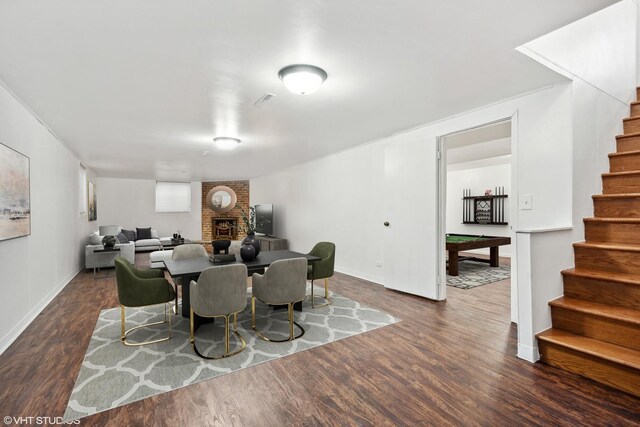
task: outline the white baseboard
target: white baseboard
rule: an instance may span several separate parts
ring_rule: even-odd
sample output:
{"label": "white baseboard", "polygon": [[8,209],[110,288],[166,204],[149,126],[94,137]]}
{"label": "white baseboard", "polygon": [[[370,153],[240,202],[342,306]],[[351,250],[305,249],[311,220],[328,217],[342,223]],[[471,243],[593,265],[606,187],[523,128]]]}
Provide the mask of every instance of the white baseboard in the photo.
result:
{"label": "white baseboard", "polygon": [[539,360],[540,358],[537,346],[533,347],[525,345],[519,343],[518,348],[517,357],[528,361],[533,363]]}
{"label": "white baseboard", "polygon": [[383,277],[379,276],[372,275],[347,268],[338,266],[336,266],[335,271],[351,276],[365,280],[377,284],[383,285]]}
{"label": "white baseboard", "polygon": [[83,268],[79,268],[79,269],[63,280],[32,309],[4,336],[0,340],[0,356],[8,348],[48,305]]}

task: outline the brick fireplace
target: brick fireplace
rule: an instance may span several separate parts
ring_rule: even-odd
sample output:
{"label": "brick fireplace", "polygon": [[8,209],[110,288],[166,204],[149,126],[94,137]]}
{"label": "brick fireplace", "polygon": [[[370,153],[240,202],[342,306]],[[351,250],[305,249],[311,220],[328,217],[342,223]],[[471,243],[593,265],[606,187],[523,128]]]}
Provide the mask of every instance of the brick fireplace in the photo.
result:
{"label": "brick fireplace", "polygon": [[[202,182],[202,233],[203,241],[210,241],[218,239],[242,240],[247,235],[237,226],[241,225],[241,213],[239,207],[225,213],[216,213],[208,207],[206,197],[209,191],[214,187],[222,185],[227,186],[234,190],[237,196],[237,205],[248,212],[249,206],[249,181],[246,180],[242,181],[228,181]],[[231,224],[224,225],[225,222],[231,222]],[[231,232],[230,237],[227,236],[227,232]],[[235,221],[235,229],[233,226],[233,221]],[[205,245],[210,250],[210,245]],[[215,227],[219,224],[218,228]]]}

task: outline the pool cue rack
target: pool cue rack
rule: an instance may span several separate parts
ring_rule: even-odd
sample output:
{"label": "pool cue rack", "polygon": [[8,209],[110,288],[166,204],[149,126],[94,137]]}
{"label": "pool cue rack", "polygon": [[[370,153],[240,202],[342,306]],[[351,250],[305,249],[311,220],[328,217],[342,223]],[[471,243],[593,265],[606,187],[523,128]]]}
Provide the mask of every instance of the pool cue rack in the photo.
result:
{"label": "pool cue rack", "polygon": [[508,195],[504,194],[504,187],[495,187],[494,194],[490,195],[477,196],[471,195],[471,189],[463,189],[463,224],[505,225],[509,225],[505,218],[505,211],[506,199]]}

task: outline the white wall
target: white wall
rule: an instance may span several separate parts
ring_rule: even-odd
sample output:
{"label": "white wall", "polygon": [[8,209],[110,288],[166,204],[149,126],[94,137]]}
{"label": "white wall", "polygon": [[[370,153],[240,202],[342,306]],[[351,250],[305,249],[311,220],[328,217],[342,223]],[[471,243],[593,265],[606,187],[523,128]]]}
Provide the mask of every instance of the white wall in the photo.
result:
{"label": "white wall", "polygon": [[[385,249],[397,251],[403,248],[384,248],[382,242],[383,223],[385,219],[384,204],[384,149],[391,139],[387,138],[251,180],[251,203],[273,203],[276,207],[276,224],[279,235],[288,239],[293,250],[306,251],[318,240],[333,240],[337,246],[337,270],[379,283],[383,282],[381,268],[376,266],[377,261],[383,261]],[[518,163],[516,171],[520,192],[533,194],[534,210],[520,211],[512,222],[531,227],[550,227],[565,226],[571,223],[571,86],[567,83],[560,83],[555,86],[466,113],[410,131],[419,135],[425,144],[436,144],[437,137],[513,116],[518,132],[512,136],[520,154],[526,161]],[[426,216],[423,222],[415,224],[415,235],[405,237],[408,242],[423,235],[429,224],[434,224],[438,218]],[[416,172],[429,174],[435,182],[437,178],[436,171],[427,168]],[[517,193],[513,191],[513,198],[517,200]],[[406,194],[409,203],[412,194]],[[424,279],[436,281],[436,277]]]}
{"label": "white wall", "polygon": [[264,177],[251,180],[251,204],[270,203],[274,204],[274,223],[277,236],[289,239],[289,249],[307,253],[317,241],[327,240],[336,243],[336,268],[341,271],[382,284],[381,268],[376,266],[376,261],[383,261],[381,225],[384,220],[382,209],[383,193],[384,143],[370,144],[287,169]]}
{"label": "white wall", "polygon": [[[510,225],[497,225],[463,224],[463,202],[462,197],[464,189],[471,189],[472,195],[483,195],[486,188],[495,191],[495,187],[504,187],[504,191],[509,197],[504,200],[505,221],[510,222],[510,206],[513,196],[511,189],[511,155],[469,162],[447,165],[447,184],[446,231],[450,233],[511,237]],[[499,248],[500,256],[510,257],[512,252],[511,244]],[[489,255],[489,248],[468,251],[471,252]]]}
{"label": "white wall", "polygon": [[622,119],[629,114],[628,100],[635,99],[636,66],[637,6],[632,0],[626,0],[557,31],[525,45],[520,51],[573,80],[571,102],[573,145],[572,156],[573,172],[572,207],[572,227],[568,230],[547,231],[540,229],[521,230],[518,234],[518,254],[529,253],[526,266],[519,266],[518,281],[530,280],[530,296],[522,295],[519,305],[531,314],[531,325],[519,325],[519,356],[535,361],[538,357],[537,343],[533,335],[552,326],[548,301],[563,294],[562,278],[559,272],[574,265],[572,243],[584,240],[583,217],[593,216],[593,205],[591,195],[601,193],[600,173],[608,170],[607,153],[615,151],[615,135],[622,133]]}
{"label": "white wall", "polygon": [[[80,270],[84,265],[84,245],[90,226],[86,214],[79,215],[79,159],[58,140],[14,97],[4,87],[0,86],[0,142],[30,157],[30,196],[32,220],[30,236],[0,242],[0,270],[2,274],[2,297],[0,301],[0,353],[4,351],[37,315]],[[92,172],[88,170],[88,175],[93,176]]]}
{"label": "white wall", "polygon": [[106,225],[115,224],[127,229],[150,227],[158,230],[160,237],[167,237],[178,232],[188,239],[197,240],[202,240],[202,227],[201,182],[191,182],[191,213],[155,213],[155,180],[108,178],[97,178],[98,220],[94,223],[96,232],[99,225]]}

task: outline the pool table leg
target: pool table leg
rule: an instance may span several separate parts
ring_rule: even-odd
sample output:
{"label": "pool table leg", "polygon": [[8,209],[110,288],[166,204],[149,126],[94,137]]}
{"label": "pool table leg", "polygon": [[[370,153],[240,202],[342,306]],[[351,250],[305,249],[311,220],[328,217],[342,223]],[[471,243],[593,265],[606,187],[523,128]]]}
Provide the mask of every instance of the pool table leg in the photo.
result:
{"label": "pool table leg", "polygon": [[450,250],[449,252],[448,250],[448,274],[452,276],[457,276],[459,275],[458,266],[458,253],[459,252]]}
{"label": "pool table leg", "polygon": [[499,265],[499,248],[500,247],[496,246],[490,248],[490,266],[493,267],[498,267]]}

